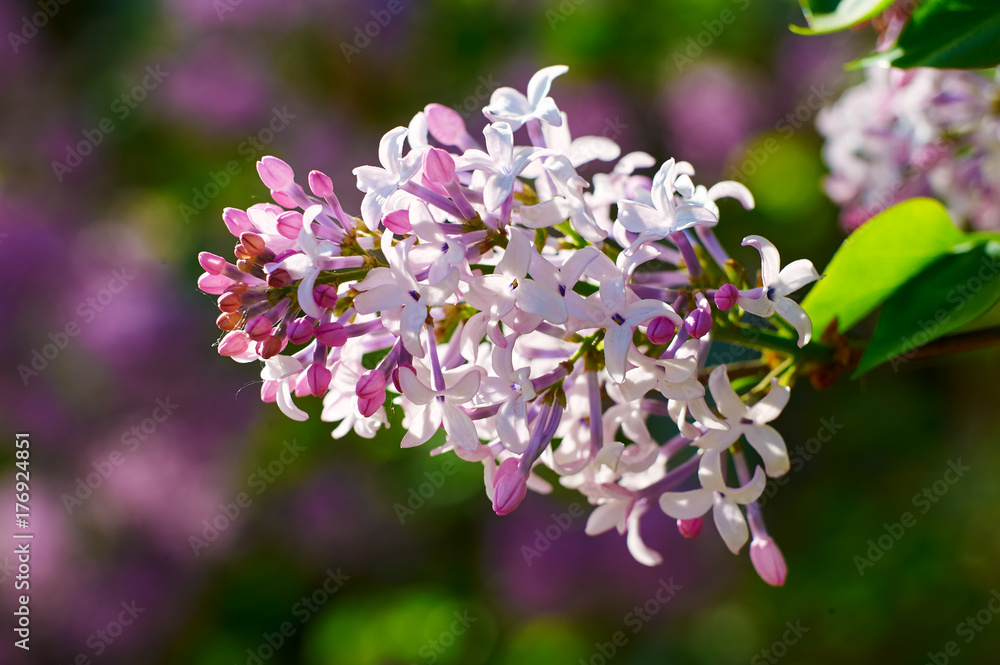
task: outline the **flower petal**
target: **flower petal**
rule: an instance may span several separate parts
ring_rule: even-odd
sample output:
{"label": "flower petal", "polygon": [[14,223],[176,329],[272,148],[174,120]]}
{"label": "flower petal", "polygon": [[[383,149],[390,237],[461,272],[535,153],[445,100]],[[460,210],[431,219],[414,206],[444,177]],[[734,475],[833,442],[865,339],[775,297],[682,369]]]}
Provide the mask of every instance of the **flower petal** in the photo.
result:
{"label": "flower petal", "polygon": [[720,494],[716,493],[714,499],[713,517],[718,531],[723,540],[732,553],[737,554],[749,538],[749,533],[745,519],[739,507],[728,501]]}
{"label": "flower petal", "polygon": [[767,395],[748,409],[746,416],[756,424],[761,424],[769,422],[777,418],[788,402],[790,395],[790,389],[786,386],[779,385],[776,378],[772,382],[771,389]]}
{"label": "flower petal", "polygon": [[443,425],[449,437],[458,445],[468,450],[475,450],[480,443],[475,425],[469,416],[457,406],[449,402],[445,402],[443,406]]}
{"label": "flower petal", "polygon": [[437,393],[426,386],[418,379],[414,370],[409,367],[400,367],[398,374],[398,379],[404,396],[414,404],[425,405],[437,396]]}
{"label": "flower petal", "polygon": [[641,501],[633,507],[627,518],[627,531],[626,543],[629,550],[635,560],[644,565],[652,567],[662,563],[662,556],[657,552],[649,548],[642,540],[640,532],[640,517],[649,509],[645,501]]}
{"label": "flower petal", "polygon": [[713,494],[710,490],[702,489],[683,492],[664,492],[659,499],[659,504],[664,513],[676,519],[692,519],[702,516],[712,507],[713,499]]}
{"label": "flower petal", "polygon": [[751,246],[758,250],[761,256],[761,264],[762,280],[765,288],[777,282],[779,278],[780,264],[780,256],[776,247],[769,241],[761,236],[755,235],[745,237],[741,245],[746,246]]}
{"label": "flower petal", "polygon": [[767,425],[746,427],[744,434],[748,442],[758,453],[764,462],[766,474],[771,477],[778,477],[787,473],[790,467],[790,463],[785,442],[779,433],[773,428]]}
{"label": "flower petal", "polygon": [[805,346],[810,341],[813,329],[812,322],[808,315],[802,307],[787,297],[780,296],[775,299],[774,304],[775,312],[793,326],[799,335],[798,344],[800,348]]}
{"label": "flower petal", "polygon": [[796,291],[800,288],[821,278],[811,261],[804,259],[799,259],[787,265],[781,270],[776,281],[772,285],[775,289],[775,293],[780,296],[785,296]]}
{"label": "flower petal", "polygon": [[519,307],[524,311],[542,316],[551,322],[558,325],[565,323],[568,319],[568,313],[565,300],[557,291],[542,285],[533,280],[524,279],[519,282],[514,294],[515,299]]}
{"label": "flower petal", "polygon": [[725,365],[718,365],[711,373],[709,377],[709,387],[718,409],[729,421],[737,421],[745,416],[747,412],[746,406],[734,390],[729,380]]}

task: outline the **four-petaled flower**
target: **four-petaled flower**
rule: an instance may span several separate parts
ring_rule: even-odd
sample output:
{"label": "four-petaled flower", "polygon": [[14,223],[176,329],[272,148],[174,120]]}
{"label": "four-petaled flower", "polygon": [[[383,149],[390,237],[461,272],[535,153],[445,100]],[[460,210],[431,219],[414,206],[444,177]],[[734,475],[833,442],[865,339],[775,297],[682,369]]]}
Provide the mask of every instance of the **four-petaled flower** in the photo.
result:
{"label": "four-petaled flower", "polygon": [[480,444],[475,425],[467,413],[458,406],[470,401],[478,392],[481,380],[480,372],[473,370],[465,374],[450,387],[440,390],[435,390],[426,386],[418,379],[414,370],[408,366],[399,369],[399,381],[404,397],[421,408],[409,415],[408,428],[400,444],[403,448],[418,446],[425,442],[442,426],[452,441],[463,448],[473,450]]}
{"label": "four-petaled flower", "polygon": [[768,476],[777,477],[786,473],[790,466],[786,445],[780,434],[767,424],[777,418],[788,401],[790,394],[788,387],[778,384],[777,379],[773,380],[770,392],[753,406],[747,406],[733,389],[725,365],[719,365],[709,375],[709,388],[718,408],[729,428],[725,430],[711,429],[695,441],[695,445],[708,450],[725,450],[743,435],[762,458]]}
{"label": "four-petaled flower", "polygon": [[761,256],[761,274],[762,288],[740,292],[739,304],[743,309],[752,314],[766,318],[776,313],[793,326],[799,335],[798,346],[803,347],[809,342],[812,332],[812,321],[801,306],[787,297],[791,293],[821,277],[809,260],[803,259],[796,260],[781,269],[779,252],[772,243],[760,236],[752,235],[746,237],[742,244],[756,248]]}

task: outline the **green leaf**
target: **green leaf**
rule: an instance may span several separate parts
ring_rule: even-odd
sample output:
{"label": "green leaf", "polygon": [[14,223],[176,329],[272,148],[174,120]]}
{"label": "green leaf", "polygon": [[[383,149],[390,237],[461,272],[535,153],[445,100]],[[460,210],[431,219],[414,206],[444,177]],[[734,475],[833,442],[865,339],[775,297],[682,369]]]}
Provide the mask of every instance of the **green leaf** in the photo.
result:
{"label": "green leaf", "polygon": [[894,0],[800,0],[803,12],[808,23],[808,27],[804,27],[792,25],[789,29],[798,34],[822,34],[844,30],[858,23],[868,20],[881,13],[891,5]]}
{"label": "green leaf", "polygon": [[874,334],[854,374],[855,378],[898,356],[892,363],[894,369],[907,360],[913,350],[971,322],[988,312],[1000,299],[1000,234],[995,234],[993,240],[964,243],[929,266],[885,302]]}
{"label": "green leaf", "polygon": [[838,329],[842,332],[850,328],[872,311],[901,286],[964,239],[963,235],[953,224],[945,208],[934,199],[916,198],[897,204],[873,218],[847,238],[835,254],[824,272],[824,278],[818,282],[802,303],[813,322],[814,329],[819,335],[834,318],[838,319]]}
{"label": "green leaf", "polygon": [[989,68],[1000,64],[1000,3],[996,0],[928,0],[918,6],[891,51],[865,60],[864,62],[884,61],[898,68],[928,67],[966,69]]}

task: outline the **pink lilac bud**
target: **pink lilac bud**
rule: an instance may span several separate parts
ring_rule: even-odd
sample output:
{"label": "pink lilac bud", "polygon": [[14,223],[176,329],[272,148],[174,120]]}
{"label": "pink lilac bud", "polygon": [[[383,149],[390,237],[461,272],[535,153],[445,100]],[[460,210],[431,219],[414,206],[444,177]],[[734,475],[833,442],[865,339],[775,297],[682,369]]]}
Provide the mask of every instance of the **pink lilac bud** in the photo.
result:
{"label": "pink lilac bud", "polygon": [[293,208],[297,206],[296,200],[284,192],[279,190],[271,190],[272,199],[279,205],[286,208]]}
{"label": "pink lilac bud", "polygon": [[282,288],[288,286],[294,281],[289,273],[285,270],[280,268],[271,272],[267,277],[267,285],[272,288]]}
{"label": "pink lilac bud", "polygon": [[356,387],[356,394],[358,398],[358,409],[362,416],[369,417],[376,413],[385,401],[385,378],[382,373],[376,370],[370,370],[361,376]]}
{"label": "pink lilac bud", "polygon": [[256,233],[250,232],[244,232],[240,237],[241,244],[246,252],[252,257],[256,257],[263,253],[266,249],[266,244],[262,236]]}
{"label": "pink lilac bud", "polygon": [[318,342],[328,347],[339,347],[344,345],[348,338],[343,325],[335,322],[331,322],[321,324],[315,328],[314,333]]}
{"label": "pink lilac bud", "polygon": [[249,336],[244,332],[235,330],[226,334],[220,342],[218,346],[218,353],[223,356],[233,356],[238,355],[244,352],[249,348],[250,340]]}
{"label": "pink lilac bud", "polygon": [[290,239],[297,239],[299,233],[303,225],[303,218],[301,213],[295,210],[291,210],[281,214],[277,217],[276,228],[279,234],[284,237]]}
{"label": "pink lilac bud", "polygon": [[314,302],[322,309],[332,309],[336,307],[337,301],[337,291],[336,287],[326,284],[316,286],[313,292]]}
{"label": "pink lilac bud", "polygon": [[687,539],[692,539],[698,537],[702,531],[703,523],[703,518],[700,517],[692,519],[677,519],[677,526],[678,530],[683,537]]}
{"label": "pink lilac bud", "polygon": [[467,134],[465,123],[460,114],[452,109],[436,103],[432,103],[426,106],[424,111],[429,132],[433,138],[445,145],[458,146],[462,144]]}
{"label": "pink lilac bud", "polygon": [[500,516],[508,514],[517,508],[525,497],[527,492],[526,480],[518,470],[518,459],[512,457],[505,460],[500,466],[494,479],[493,509]]}
{"label": "pink lilac bud", "polygon": [[332,379],[332,372],[324,366],[316,363],[312,363],[306,372],[306,376],[310,393],[316,397],[322,397],[326,392]]}
{"label": "pink lilac bud", "polygon": [[297,345],[304,344],[312,338],[313,332],[313,327],[307,319],[300,318],[293,321],[288,325],[287,336],[289,343]]}
{"label": "pink lilac bud", "polygon": [[314,195],[320,198],[326,198],[332,196],[334,191],[332,180],[329,176],[319,171],[315,170],[309,173],[308,180],[310,188]]}
{"label": "pink lilac bud", "polygon": [[699,308],[694,310],[686,317],[684,322],[686,331],[693,337],[700,338],[707,334],[712,329],[712,317],[710,312],[707,312],[703,309]]}
{"label": "pink lilac bud", "polygon": [[243,210],[232,208],[226,208],[223,212],[222,219],[233,236],[239,237],[243,232],[252,231],[254,227],[247,213]]}
{"label": "pink lilac bud", "polygon": [[218,297],[217,304],[220,310],[225,313],[236,312],[242,307],[242,299],[240,295],[231,292],[227,292]]}
{"label": "pink lilac bud", "polygon": [[754,538],[750,547],[750,557],[755,569],[760,577],[771,586],[783,586],[787,576],[787,565],[779,548],[770,535],[762,538]]}
{"label": "pink lilac bud", "polygon": [[738,289],[735,285],[727,283],[718,289],[714,297],[714,302],[719,309],[725,311],[730,309],[737,303],[739,295]]}
{"label": "pink lilac bud", "polygon": [[251,339],[256,342],[262,341],[270,335],[273,326],[270,320],[265,315],[259,315],[250,319],[245,326],[245,330]]}
{"label": "pink lilac bud", "polygon": [[271,334],[257,344],[257,350],[258,354],[262,359],[267,359],[277,355],[282,351],[286,343],[285,337],[275,334]]}
{"label": "pink lilac bud", "polygon": [[658,345],[669,343],[676,333],[676,326],[669,318],[660,316],[653,319],[649,324],[647,328],[647,335],[651,343]]}
{"label": "pink lilac bud", "polygon": [[217,275],[224,271],[228,263],[223,257],[204,251],[199,253],[198,257],[199,263],[203,269],[211,275]]}
{"label": "pink lilac bud", "polygon": [[198,281],[198,288],[205,293],[213,295],[219,295],[223,293],[227,287],[234,283],[234,280],[224,275],[213,275],[206,272],[199,276]]}
{"label": "pink lilac bud", "polygon": [[451,155],[446,151],[436,148],[431,148],[424,153],[423,162],[423,168],[424,174],[429,182],[440,185],[445,185],[451,182],[454,177],[455,171],[455,162]]}
{"label": "pink lilac bud", "polygon": [[396,210],[385,215],[382,221],[385,227],[394,234],[402,235],[410,233],[413,230],[409,220],[409,214],[407,210]]}
{"label": "pink lilac bud", "polygon": [[225,331],[232,331],[239,327],[239,326],[242,321],[242,314],[238,312],[232,312],[228,313],[222,313],[217,317],[216,324],[219,329]]}
{"label": "pink lilac bud", "polygon": [[257,171],[262,181],[269,189],[281,191],[293,186],[294,172],[288,164],[278,158],[271,156],[264,156],[257,164]]}

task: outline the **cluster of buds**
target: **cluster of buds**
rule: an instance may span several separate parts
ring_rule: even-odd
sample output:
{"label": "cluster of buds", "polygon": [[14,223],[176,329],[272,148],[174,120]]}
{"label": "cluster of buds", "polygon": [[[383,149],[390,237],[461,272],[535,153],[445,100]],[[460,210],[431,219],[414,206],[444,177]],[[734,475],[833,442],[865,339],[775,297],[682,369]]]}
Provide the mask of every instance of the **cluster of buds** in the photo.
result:
{"label": "cluster of buds", "polygon": [[[220,353],[241,362],[263,361],[261,397],[295,420],[308,418],[294,398],[323,397],[322,420],[339,423],[332,434],[372,437],[398,405],[402,412],[402,447],[420,446],[444,430],[431,454],[448,453],[484,465],[486,493],[499,516],[515,511],[529,489],[547,493],[555,482],[579,491],[595,506],[585,527],[588,535],[618,529],[636,561],[656,566],[663,558],[640,537],[641,517],[656,506],[674,519],[684,537],[696,537],[709,510],[728,549],[737,554],[751,537],[750,558],[765,582],[782,585],[788,568],[766,529],[757,502],[768,479],[788,472],[789,458],[782,436],[768,424],[780,414],[812,331],[810,319],[787,295],[819,277],[810,262],[801,259],[782,268],[775,245],[756,235],[743,240],[761,254],[760,279],[749,281],[742,265],[730,259],[711,229],[719,221],[718,199],[728,196],[751,209],[753,196],[737,182],[695,187],[690,163],[668,160],[650,177],[635,172],[657,166],[647,153],[620,154],[619,145],[604,137],[570,137],[566,118],[549,95],[551,82],[567,69],[558,65],[539,70],[524,93],[506,87],[492,93],[482,142],[470,135],[460,114],[434,103],[382,137],[378,167],[357,167],[357,185],[365,194],[359,218],[345,214],[328,176],[314,170],[308,177],[309,192],[295,182],[292,168],[274,156],[261,159],[257,171],[275,201],[223,212],[224,223],[238,240],[235,265],[214,254],[201,253],[201,290],[219,297]],[[726,365],[706,366],[713,341],[770,349],[753,361],[741,362],[732,383]],[[651,414],[674,421],[674,435],[659,442],[646,425]],[[613,168],[586,181],[576,170],[593,161],[615,162]],[[515,145],[515,135],[523,128],[531,145]]]}
{"label": "cluster of buds", "polygon": [[905,199],[920,196],[937,197],[947,205],[953,217],[979,230],[999,230],[1000,222],[1000,84],[973,72],[924,68],[905,70],[869,67],[865,80],[847,91],[834,105],[820,112],[816,126],[825,137],[824,156],[832,172],[824,185],[829,198],[842,207],[841,224],[850,232],[881,211]]}

